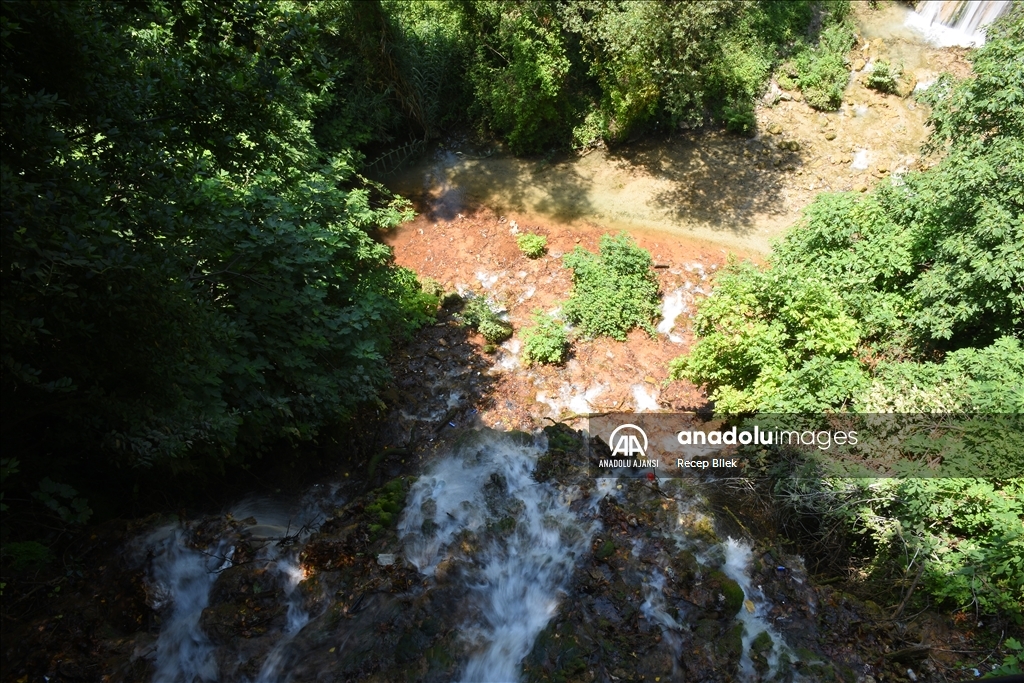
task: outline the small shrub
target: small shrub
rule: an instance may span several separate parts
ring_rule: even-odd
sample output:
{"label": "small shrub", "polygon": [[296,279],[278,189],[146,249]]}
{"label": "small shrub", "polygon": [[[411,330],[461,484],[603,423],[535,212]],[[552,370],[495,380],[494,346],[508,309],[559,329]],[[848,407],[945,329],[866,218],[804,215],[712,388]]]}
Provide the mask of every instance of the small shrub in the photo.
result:
{"label": "small shrub", "polygon": [[564,258],[565,265],[573,270],[573,290],[563,309],[567,320],[579,327],[587,337],[608,336],[624,342],[630,330],[639,327],[655,337],[653,322],[659,312],[658,283],[651,270],[651,257],[647,251],[638,247],[626,233],[613,237],[605,234],[601,239],[600,254],[594,254],[578,247]]}
{"label": "small shrub", "polygon": [[464,324],[477,330],[489,344],[497,344],[511,337],[513,332],[512,326],[491,309],[484,297],[474,296],[466,301],[460,317]]}
{"label": "small shrub", "polygon": [[534,259],[538,258],[546,252],[547,240],[545,236],[533,234],[525,233],[517,236],[517,243],[523,254],[529,258]]}
{"label": "small shrub", "polygon": [[894,94],[899,92],[899,81],[902,76],[902,68],[898,65],[893,65],[888,62],[883,60],[879,60],[874,64],[873,69],[868,75],[865,82],[866,86],[883,93]]}
{"label": "small shrub", "polygon": [[533,315],[534,326],[523,330],[523,360],[527,363],[561,364],[565,359],[568,342],[564,326],[551,316],[538,311]]}
{"label": "small shrub", "polygon": [[753,136],[756,128],[756,117],[754,111],[753,105],[749,100],[737,99],[734,103],[726,105],[723,110],[723,117],[725,121],[726,129],[732,132],[748,136]]}
{"label": "small shrub", "polygon": [[824,110],[835,110],[840,106],[844,92],[849,80],[849,69],[844,58],[854,41],[853,31],[847,24],[842,23],[827,27],[822,33],[817,47],[802,52],[797,58],[796,63],[798,74],[797,82],[803,92],[806,102],[815,109]]}

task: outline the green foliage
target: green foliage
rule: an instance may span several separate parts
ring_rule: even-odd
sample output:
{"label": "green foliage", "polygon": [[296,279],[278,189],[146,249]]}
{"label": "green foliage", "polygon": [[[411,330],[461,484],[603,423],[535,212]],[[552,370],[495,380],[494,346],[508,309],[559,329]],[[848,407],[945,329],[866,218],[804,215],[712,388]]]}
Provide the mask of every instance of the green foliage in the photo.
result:
{"label": "green foliage", "polygon": [[850,71],[845,56],[854,43],[854,33],[849,24],[844,22],[838,22],[824,29],[820,35],[818,45],[803,51],[797,56],[796,63],[798,74],[797,82],[808,105],[820,110],[835,110],[841,105],[843,93],[848,83]]}
{"label": "green foliage", "polygon": [[[816,4],[806,1],[780,3],[733,0],[711,3],[694,3],[573,0],[562,3],[506,3],[485,0],[468,3],[438,3],[443,26],[452,26],[445,54],[463,54],[458,46],[475,45],[465,71],[473,102],[469,109],[474,122],[504,138],[515,153],[535,153],[553,147],[587,148],[602,141],[620,142],[644,130],[673,128],[681,124],[700,125],[710,120],[743,134],[751,134],[753,105],[780,56],[803,44]],[[825,24],[839,22],[848,3],[836,2],[825,12]]]}
{"label": "green foliage", "polygon": [[1024,518],[1024,482],[1020,479],[1001,485],[986,480],[942,478],[933,480],[913,479],[897,482],[893,492],[895,499],[890,506],[870,506],[862,511],[893,520],[892,534],[881,547],[892,554],[892,561],[897,562],[908,552],[912,556],[919,552],[925,563],[922,585],[934,596],[966,607],[975,601],[982,612],[989,613],[1004,610],[1020,611],[1024,605],[1024,530],[1021,523]]}
{"label": "green foliage", "polygon": [[38,570],[44,567],[53,560],[53,553],[49,548],[37,541],[16,542],[4,543],[0,551],[6,564],[14,571],[18,572]]}
{"label": "green foliage", "polygon": [[1008,637],[1003,643],[1003,647],[1011,652],[1004,657],[1003,663],[997,668],[984,677],[992,677],[1009,675],[1014,674],[1024,674],[1024,647],[1016,638]]}
{"label": "green foliage", "polygon": [[[1024,78],[1024,12],[1017,6],[991,28],[987,45],[971,53],[975,73],[965,81],[941,80],[923,96],[932,105],[930,149],[946,151],[934,167],[897,178],[867,195],[823,194],[807,209],[801,222],[776,245],[767,268],[733,262],[721,273],[694,320],[699,343],[689,356],[672,361],[672,375],[704,384],[719,411],[795,413],[839,410],[888,413],[1020,413],[1024,408],[1024,258]],[[843,548],[872,577],[883,583],[913,573],[923,561],[922,587],[936,600],[985,612],[1020,612],[1024,597],[1023,479],[913,478],[863,482],[807,476],[803,459],[787,460],[782,452],[762,451],[766,468],[777,468],[775,498],[797,512],[817,517],[824,538],[838,529],[856,542]],[[900,443],[897,455],[906,463],[937,460],[967,477],[1007,459],[1003,444],[978,419],[948,433]],[[847,41],[829,41],[845,50]]]}
{"label": "green foliage", "polygon": [[868,382],[853,356],[863,329],[851,315],[844,300],[824,278],[809,277],[797,268],[777,265],[765,272],[748,263],[731,262],[718,278],[712,295],[704,302],[694,320],[694,331],[702,339],[691,355],[674,360],[669,368],[673,378],[685,377],[713,388],[709,396],[719,410],[728,413],[757,411],[812,412],[840,405]]}
{"label": "green foliage", "polygon": [[565,360],[568,344],[568,340],[563,324],[551,316],[536,310],[533,316],[534,326],[522,330],[523,349],[522,354],[525,363],[561,364]]}
{"label": "green foliage", "polygon": [[365,512],[371,521],[369,528],[371,535],[376,536],[396,523],[401,511],[404,506],[405,498],[411,484],[403,476],[389,482],[379,489],[370,493],[370,501],[365,508]]}
{"label": "green foliage", "polygon": [[466,301],[460,315],[462,322],[467,326],[475,329],[491,344],[497,344],[511,337],[513,333],[512,325],[501,318],[499,314],[493,310],[485,297],[481,296],[469,296]]}
{"label": "green foliage", "polygon": [[872,71],[868,75],[865,82],[867,86],[880,92],[892,94],[898,93],[899,89],[899,82],[902,75],[902,68],[898,65],[894,65],[884,60],[879,60],[874,63]]}
{"label": "green foliage", "polygon": [[92,515],[92,511],[84,498],[80,497],[75,489],[67,484],[57,483],[48,478],[44,478],[39,484],[38,490],[32,493],[33,497],[42,503],[64,523],[81,525],[86,523]]}
{"label": "green foliage", "polygon": [[[5,488],[7,482],[10,477],[18,472],[20,463],[16,458],[4,458],[0,460],[0,489]],[[7,491],[0,490],[0,512],[7,512],[10,507],[3,501]]]}
{"label": "green foliage", "polygon": [[638,247],[626,233],[617,236],[603,235],[600,244],[600,253],[596,255],[579,247],[564,257],[565,266],[573,270],[573,286],[570,296],[563,309],[566,320],[580,327],[582,333],[589,337],[608,336],[623,342],[630,330],[639,327],[654,336],[653,322],[659,311],[658,283],[651,269],[650,253]]}
{"label": "green foliage", "polygon": [[470,6],[470,20],[481,37],[469,75],[474,90],[476,111],[489,128],[505,138],[513,151],[519,153],[538,152],[567,138],[570,133],[569,122],[575,118],[567,92],[571,63],[567,54],[566,37],[561,27],[561,21],[551,4],[533,0],[527,3],[510,4],[488,1],[477,2]]}
{"label": "green foliage", "polygon": [[529,258],[534,259],[541,257],[546,252],[547,244],[547,237],[540,235],[525,233],[517,236],[517,244],[523,254]]}
{"label": "green foliage", "polygon": [[[281,439],[306,440],[348,415],[389,378],[384,357],[393,341],[429,319],[434,302],[422,294],[411,273],[393,267],[390,251],[373,236],[411,216],[409,205],[356,175],[351,149],[324,150],[312,135],[314,118],[335,99],[333,73],[342,67],[325,48],[322,15],[296,12],[289,3],[95,5],[43,2],[4,4],[2,183],[2,383],[5,432],[26,436],[13,445],[39,454],[71,449],[81,459],[137,466],[159,462],[216,468],[262,451]],[[45,458],[21,459],[43,470]]]}
{"label": "green foliage", "polygon": [[582,58],[597,86],[597,113],[590,112],[576,134],[577,144],[586,143],[598,130],[607,141],[623,140],[647,126],[701,125],[708,115],[738,132],[749,134],[753,99],[760,93],[778,57],[788,44],[801,39],[811,18],[811,3],[732,2],[700,3],[636,2],[602,2],[584,0],[565,4],[565,25],[582,47]]}
{"label": "green foliage", "polygon": [[756,117],[752,102],[745,99],[740,99],[731,104],[727,104],[723,110],[723,118],[727,130],[740,134],[750,136],[754,135],[756,131]]}

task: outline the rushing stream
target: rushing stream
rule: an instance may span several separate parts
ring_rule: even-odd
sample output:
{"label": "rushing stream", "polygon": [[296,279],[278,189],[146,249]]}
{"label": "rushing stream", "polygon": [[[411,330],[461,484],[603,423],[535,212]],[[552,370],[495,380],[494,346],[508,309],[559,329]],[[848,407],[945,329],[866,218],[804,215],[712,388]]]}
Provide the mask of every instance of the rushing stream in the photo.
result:
{"label": "rushing stream", "polygon": [[594,521],[573,513],[569,505],[580,495],[577,489],[558,490],[547,484],[538,484],[531,476],[535,460],[543,450],[531,444],[484,437],[477,448],[464,449],[460,454],[440,460],[418,480],[411,493],[399,531],[405,542],[406,557],[422,572],[431,576],[463,531],[478,532],[493,524],[510,529],[507,535],[496,535],[474,554],[475,564],[465,577],[468,598],[473,604],[473,619],[462,627],[473,653],[462,674],[462,681],[513,681],[519,678],[520,662],[530,650],[535,638],[555,613],[564,586],[578,557],[584,553],[596,528]]}
{"label": "rushing stream", "polygon": [[[551,641],[551,628],[588,603],[599,620],[621,621],[631,611],[640,617],[638,638],[651,629],[660,633],[658,648],[672,678],[680,676],[711,615],[742,644],[732,661],[740,681],[768,680],[780,666],[780,654],[793,652],[767,618],[773,602],[752,577],[752,545],[747,541],[707,537],[714,520],[700,511],[704,503],[692,488],[670,487],[672,497],[636,482],[609,479],[539,482],[536,467],[548,448],[542,436],[484,430],[467,430],[447,452],[431,461],[406,493],[404,510],[394,529],[394,553],[378,553],[361,566],[368,572],[394,577],[402,571],[421,577],[390,597],[360,598],[343,606],[344,590],[328,589],[331,573],[310,579],[314,569],[305,561],[341,500],[320,490],[296,509],[273,501],[250,500],[236,507],[216,539],[207,534],[217,526],[214,517],[191,527],[165,526],[140,541],[147,553],[151,605],[163,618],[153,653],[153,681],[168,683],[229,680],[256,683],[297,680],[370,656],[381,659],[380,648],[359,643],[417,604],[428,619],[445,624],[447,653],[430,655],[451,662],[445,672],[426,680],[509,682],[523,680],[525,662],[538,660],[538,643]],[[595,542],[606,559],[609,534],[624,534],[608,515],[641,515],[655,504],[663,517],[657,533],[635,534],[619,543],[624,551],[607,559],[628,581],[624,589],[635,594],[633,607],[621,601],[627,594],[588,597],[592,577],[613,576],[595,558]],[[227,638],[206,634],[208,627],[220,633],[216,613],[235,619],[250,610],[265,613],[270,626]],[[729,579],[742,593],[743,606],[733,618],[721,610]],[[425,641],[417,626],[398,639],[396,662],[421,653],[402,654],[403,643]],[[262,604],[224,602],[231,590],[243,592],[245,599],[267,596]],[[689,571],[678,564],[678,557],[692,557]],[[258,632],[258,648],[241,642]],[[622,529],[641,526],[632,518]],[[583,628],[589,617],[574,617]]]}

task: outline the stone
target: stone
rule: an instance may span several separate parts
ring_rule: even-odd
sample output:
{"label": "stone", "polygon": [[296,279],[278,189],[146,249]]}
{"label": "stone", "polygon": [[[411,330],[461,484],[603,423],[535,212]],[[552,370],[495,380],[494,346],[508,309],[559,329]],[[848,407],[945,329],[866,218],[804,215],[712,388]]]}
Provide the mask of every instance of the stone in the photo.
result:
{"label": "stone", "polygon": [[831,141],[835,139],[836,139],[837,135],[835,131],[830,130],[825,132],[824,136],[826,140]]}
{"label": "stone", "polygon": [[782,133],[782,126],[777,122],[771,122],[767,127],[768,132],[773,135],[777,135]]}
{"label": "stone", "polygon": [[773,80],[771,83],[769,88],[762,98],[762,101],[765,106],[771,107],[778,103],[782,96],[782,92],[777,83]]}
{"label": "stone", "polygon": [[866,65],[865,59],[858,58],[853,61],[852,65],[852,69],[854,72],[858,72],[862,70]]}
{"label": "stone", "polygon": [[377,555],[377,561],[380,566],[390,566],[394,564],[396,559],[395,554],[391,553],[382,553]]}

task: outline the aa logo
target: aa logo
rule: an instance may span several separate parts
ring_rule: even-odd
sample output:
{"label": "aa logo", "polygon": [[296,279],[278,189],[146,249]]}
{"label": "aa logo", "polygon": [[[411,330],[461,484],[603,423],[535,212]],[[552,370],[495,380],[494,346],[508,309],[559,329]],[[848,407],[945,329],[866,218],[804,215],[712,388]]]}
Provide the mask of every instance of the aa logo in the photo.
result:
{"label": "aa logo", "polygon": [[648,439],[646,433],[638,426],[630,424],[619,425],[611,434],[610,443],[612,450],[611,456],[637,457],[645,459],[648,446]]}

